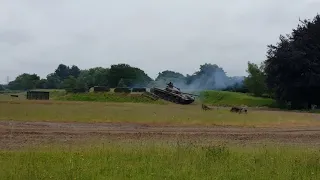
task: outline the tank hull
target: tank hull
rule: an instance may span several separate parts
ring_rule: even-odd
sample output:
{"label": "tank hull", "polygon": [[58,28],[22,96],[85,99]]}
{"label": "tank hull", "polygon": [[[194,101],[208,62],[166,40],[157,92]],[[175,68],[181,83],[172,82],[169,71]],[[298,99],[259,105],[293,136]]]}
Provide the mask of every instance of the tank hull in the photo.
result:
{"label": "tank hull", "polygon": [[176,91],[170,91],[166,89],[155,88],[151,88],[150,91],[153,94],[164,100],[169,101],[174,103],[179,104],[185,105],[193,103],[195,100],[192,96],[184,94],[180,92]]}

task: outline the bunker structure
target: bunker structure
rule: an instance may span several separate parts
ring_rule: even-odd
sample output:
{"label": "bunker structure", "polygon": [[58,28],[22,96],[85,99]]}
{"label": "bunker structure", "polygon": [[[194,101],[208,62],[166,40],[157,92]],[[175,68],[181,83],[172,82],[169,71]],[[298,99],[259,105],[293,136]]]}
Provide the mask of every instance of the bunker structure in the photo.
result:
{"label": "bunker structure", "polygon": [[43,91],[27,91],[27,99],[30,100],[49,100],[49,92]]}

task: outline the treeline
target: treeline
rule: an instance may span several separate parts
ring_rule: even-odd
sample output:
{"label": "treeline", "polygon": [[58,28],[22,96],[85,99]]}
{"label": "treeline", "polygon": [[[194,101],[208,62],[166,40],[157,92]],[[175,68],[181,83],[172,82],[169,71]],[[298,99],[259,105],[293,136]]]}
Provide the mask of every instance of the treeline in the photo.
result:
{"label": "treeline", "polygon": [[13,90],[43,89],[66,89],[67,92],[86,92],[90,88],[94,86],[106,86],[111,87],[126,86],[130,86],[135,85],[144,86],[148,84],[152,79],[139,68],[132,67],[126,64],[121,64],[113,65],[109,68],[104,68],[100,67],[92,68],[84,70],[80,70],[76,65],[68,66],[60,63],[54,72],[47,75],[46,78],[42,79],[36,74],[30,74],[24,73],[20,75],[13,81],[9,82],[7,88]]}
{"label": "treeline", "polygon": [[133,67],[127,64],[119,64],[113,65],[109,68],[98,67],[82,70],[80,70],[77,66],[73,65],[70,67],[60,63],[53,73],[48,74],[46,78],[42,79],[37,75],[24,73],[20,75],[13,81],[8,84],[7,88],[13,90],[44,89],[64,89],[68,92],[85,92],[92,87],[97,86],[105,86],[110,88],[121,87],[152,87],[157,86],[164,87],[167,83],[172,82],[180,88],[197,90],[210,89],[222,89],[227,88],[235,84],[239,85],[242,84],[243,78],[241,79],[227,76],[223,69],[216,65],[208,64],[201,65],[199,71],[195,72],[194,74],[185,76],[177,72],[167,70],[159,73],[157,78],[154,80],[147,75],[144,71],[136,67]]}
{"label": "treeline", "polygon": [[309,109],[320,105],[320,16],[318,15],[313,19],[300,21],[300,24],[294,29],[291,34],[281,35],[280,34],[279,41],[276,45],[268,45],[266,60],[258,66],[257,64],[248,63],[248,68],[249,76],[245,79],[244,83],[249,90],[251,92],[258,96],[263,94],[267,94],[278,101],[279,106],[295,109]]}

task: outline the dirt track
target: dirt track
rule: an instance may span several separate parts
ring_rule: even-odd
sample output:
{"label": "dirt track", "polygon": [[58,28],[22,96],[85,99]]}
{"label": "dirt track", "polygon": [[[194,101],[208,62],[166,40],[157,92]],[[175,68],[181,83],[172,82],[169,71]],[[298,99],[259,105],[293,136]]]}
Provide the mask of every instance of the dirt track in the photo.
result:
{"label": "dirt track", "polygon": [[69,123],[47,122],[28,122],[6,121],[0,121],[0,149],[16,148],[28,145],[33,145],[58,142],[71,143],[84,140],[93,139],[113,140],[156,139],[162,140],[177,139],[191,141],[210,140],[236,141],[241,143],[264,142],[271,142],[301,144],[306,144],[320,146],[320,127],[308,128],[249,128],[226,126],[200,127],[192,126],[176,126],[154,125],[123,123]]}

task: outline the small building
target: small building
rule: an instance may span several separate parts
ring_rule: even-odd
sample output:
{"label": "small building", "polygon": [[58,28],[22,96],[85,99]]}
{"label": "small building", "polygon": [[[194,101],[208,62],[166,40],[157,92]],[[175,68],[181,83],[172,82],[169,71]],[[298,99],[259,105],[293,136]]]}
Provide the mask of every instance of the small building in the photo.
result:
{"label": "small building", "polygon": [[49,92],[43,91],[27,91],[27,99],[30,100],[49,100]]}

